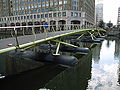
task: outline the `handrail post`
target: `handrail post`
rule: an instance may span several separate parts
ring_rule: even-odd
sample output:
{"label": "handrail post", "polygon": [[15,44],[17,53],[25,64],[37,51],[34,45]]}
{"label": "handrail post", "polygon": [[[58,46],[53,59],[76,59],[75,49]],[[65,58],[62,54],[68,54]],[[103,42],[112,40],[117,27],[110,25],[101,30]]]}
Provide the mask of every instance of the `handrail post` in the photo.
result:
{"label": "handrail post", "polygon": [[15,36],[16,42],[16,48],[19,48],[19,42],[18,41],[16,28],[14,27]]}
{"label": "handrail post", "polygon": [[35,31],[33,26],[32,29],[32,33],[34,36],[34,38],[33,43],[36,39],[36,36]]}

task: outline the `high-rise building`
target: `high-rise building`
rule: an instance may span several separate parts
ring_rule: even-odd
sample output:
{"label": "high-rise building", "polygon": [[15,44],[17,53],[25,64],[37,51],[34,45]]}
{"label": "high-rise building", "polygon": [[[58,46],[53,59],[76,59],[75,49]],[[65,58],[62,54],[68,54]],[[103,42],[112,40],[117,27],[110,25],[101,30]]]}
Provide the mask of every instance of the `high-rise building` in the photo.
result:
{"label": "high-rise building", "polygon": [[117,25],[120,25],[120,6],[118,9],[118,16]]}
{"label": "high-rise building", "polygon": [[10,10],[11,9],[10,6],[10,0],[0,0],[0,17],[9,16],[11,15]]}
{"label": "high-rise building", "polygon": [[9,16],[5,17],[0,17],[0,22],[1,26],[4,26],[4,24],[7,24],[7,26],[14,25],[23,25],[23,22],[25,25],[29,25],[29,23],[36,24],[34,23],[39,22],[39,24],[43,22],[48,22],[46,23],[51,24],[51,22],[54,22],[54,24],[76,24],[85,25],[87,26],[94,25],[95,17],[95,0],[9,0],[10,4],[9,3],[10,9],[10,11]]}
{"label": "high-rise building", "polygon": [[100,20],[103,20],[103,4],[101,3],[99,4],[97,4],[96,7],[96,20],[97,24]]}

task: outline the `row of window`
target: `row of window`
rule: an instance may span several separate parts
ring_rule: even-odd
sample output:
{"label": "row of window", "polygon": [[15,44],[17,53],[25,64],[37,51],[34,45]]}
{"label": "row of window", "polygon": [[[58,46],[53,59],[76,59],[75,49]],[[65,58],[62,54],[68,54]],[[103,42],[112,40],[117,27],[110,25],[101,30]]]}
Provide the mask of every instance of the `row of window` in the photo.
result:
{"label": "row of window", "polygon": [[36,15],[22,16],[14,17],[4,18],[0,18],[0,21],[11,21],[18,20],[31,19],[36,19],[43,18],[56,17],[66,16],[66,12],[57,12],[59,13],[54,13],[40,14]]}
{"label": "row of window", "polygon": [[[67,16],[66,13],[67,12],[59,12],[57,13],[48,13],[44,14],[32,15],[24,16],[14,17],[4,18],[0,18],[0,22],[3,21],[9,21],[20,20],[29,19],[33,19],[46,18],[58,17]],[[71,16],[76,17],[81,17],[81,13],[75,12],[71,12]]]}
{"label": "row of window", "polygon": [[77,17],[81,17],[81,13],[73,12],[71,12],[71,16]]}
{"label": "row of window", "polygon": [[[36,6],[38,5],[34,5],[32,6],[25,6],[13,8],[12,11],[18,11],[22,10],[35,9],[40,9],[41,7],[41,5]],[[57,7],[59,6],[54,6],[55,9],[56,8],[58,8],[59,11],[59,8],[64,8],[63,9],[67,6],[65,5],[63,6],[61,6]],[[48,7],[51,8],[53,8],[53,7]],[[49,8],[47,7],[45,7],[47,8]],[[42,9],[44,9],[43,7]],[[77,6],[77,8],[78,8],[78,7]],[[66,9],[67,9],[67,8],[66,7]]]}
{"label": "row of window", "polygon": [[77,1],[72,1],[72,5],[79,5],[79,2]]}
{"label": "row of window", "polygon": [[31,9],[24,11],[26,10],[14,11],[13,12],[14,15],[19,15],[32,14],[44,12],[52,11],[56,11],[67,10],[68,7],[66,6],[61,6],[59,7],[53,7],[47,8],[35,9]]}
{"label": "row of window", "polygon": [[[48,0],[44,1],[40,2],[42,1],[35,1],[25,2],[18,4],[13,4],[13,7],[18,7],[27,5],[30,6],[30,5],[34,7],[34,5],[36,4],[35,8],[36,7],[38,7],[41,6],[40,7],[51,6],[56,5],[67,4],[67,1],[66,0],[62,1],[63,0],[57,1],[54,0],[54,2],[52,1],[49,2]],[[40,6],[40,5],[41,3],[42,5]]]}

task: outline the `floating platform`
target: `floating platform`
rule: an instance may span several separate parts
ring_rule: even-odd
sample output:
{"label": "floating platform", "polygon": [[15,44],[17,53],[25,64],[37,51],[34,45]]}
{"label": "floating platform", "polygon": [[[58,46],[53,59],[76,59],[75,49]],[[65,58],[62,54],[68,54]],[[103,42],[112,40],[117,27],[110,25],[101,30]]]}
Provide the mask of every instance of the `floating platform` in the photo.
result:
{"label": "floating platform", "polygon": [[93,43],[101,43],[101,40],[94,39],[96,40],[88,39],[72,39],[71,42],[75,43],[76,42],[80,42]]}
{"label": "floating platform", "polygon": [[[89,49],[87,48],[74,47],[65,45],[61,45],[60,47],[60,51],[63,52],[77,53],[81,54],[85,54],[89,53]],[[53,45],[46,44],[42,44],[38,47],[41,49],[46,50],[50,50],[51,49],[56,50],[57,46]]]}
{"label": "floating platform", "polygon": [[12,56],[15,58],[19,57],[24,58],[27,60],[34,60],[40,62],[46,62],[58,64],[63,65],[69,66],[73,66],[77,64],[78,63],[78,59],[76,57],[72,56],[58,55],[54,55],[50,53],[43,53],[31,51],[13,51],[8,54]]}
{"label": "floating platform", "polygon": [[88,54],[90,50],[87,48],[74,47],[67,46],[63,45],[64,46],[61,46],[60,50],[63,52],[68,52],[77,53],[84,54]]}

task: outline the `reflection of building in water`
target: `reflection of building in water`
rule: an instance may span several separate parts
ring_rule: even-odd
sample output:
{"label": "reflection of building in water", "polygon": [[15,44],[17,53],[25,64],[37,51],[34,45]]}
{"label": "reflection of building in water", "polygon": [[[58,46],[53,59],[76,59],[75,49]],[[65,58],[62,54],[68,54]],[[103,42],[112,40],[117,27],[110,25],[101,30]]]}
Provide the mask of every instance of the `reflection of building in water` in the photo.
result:
{"label": "reflection of building in water", "polygon": [[118,68],[119,66],[118,71],[118,82],[120,85],[120,62],[119,64]]}
{"label": "reflection of building in water", "polygon": [[[116,60],[118,60],[120,60],[120,40],[116,40],[115,43],[115,51],[114,55]],[[119,61],[118,70],[118,82],[120,85],[120,61]]]}
{"label": "reflection of building in water", "polygon": [[45,88],[56,90],[86,90],[86,89],[88,85],[88,80],[90,80],[91,76],[91,70],[92,60],[92,56],[90,52],[89,54],[84,56],[81,58],[80,59],[80,55],[76,55],[76,56],[79,60],[80,61],[79,64],[74,67],[68,69],[58,75],[52,80],[45,85]]}
{"label": "reflection of building in water", "polygon": [[93,48],[92,55],[94,62],[98,63],[100,59],[100,55],[101,45],[103,44],[101,44],[97,45],[94,49]]}
{"label": "reflection of building in water", "polygon": [[119,60],[118,71],[118,82],[120,85],[120,62]]}
{"label": "reflection of building in water", "polygon": [[115,59],[119,60],[120,58],[120,40],[116,40],[115,43],[115,51],[114,56],[115,54]]}

